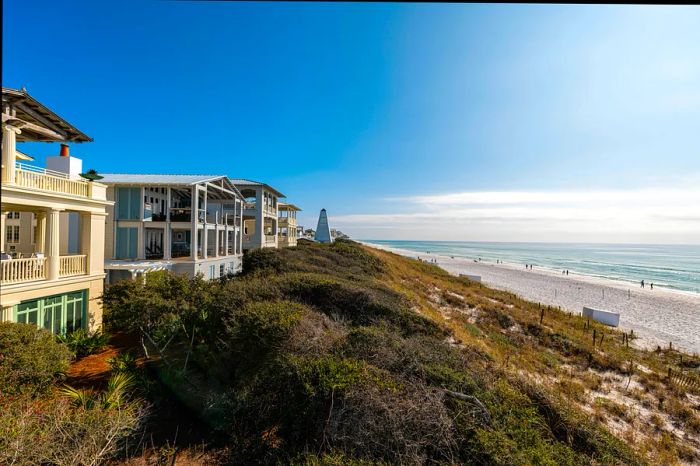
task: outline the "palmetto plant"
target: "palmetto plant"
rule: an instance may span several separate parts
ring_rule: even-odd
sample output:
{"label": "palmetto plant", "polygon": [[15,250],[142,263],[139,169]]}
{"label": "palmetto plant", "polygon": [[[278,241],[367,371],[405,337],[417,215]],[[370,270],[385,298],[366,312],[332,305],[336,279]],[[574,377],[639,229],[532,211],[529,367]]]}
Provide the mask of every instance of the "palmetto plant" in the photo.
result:
{"label": "palmetto plant", "polygon": [[72,401],[73,405],[87,409],[92,409],[98,407],[105,410],[121,408],[127,405],[129,391],[134,385],[134,379],[132,375],[120,372],[111,376],[104,391],[100,393],[85,389],[79,389],[66,385],[60,390],[63,395]]}

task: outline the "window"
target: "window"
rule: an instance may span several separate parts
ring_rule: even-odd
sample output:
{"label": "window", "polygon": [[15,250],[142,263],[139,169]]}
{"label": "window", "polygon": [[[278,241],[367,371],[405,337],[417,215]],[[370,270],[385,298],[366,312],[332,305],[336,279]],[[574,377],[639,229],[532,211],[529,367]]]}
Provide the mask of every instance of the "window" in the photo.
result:
{"label": "window", "polygon": [[116,218],[119,220],[139,220],[141,207],[140,202],[140,188],[118,187],[116,190]]}
{"label": "window", "polygon": [[209,270],[209,279],[214,279],[215,277],[215,267],[214,265],[210,265]]}
{"label": "window", "polygon": [[7,218],[10,219],[19,219],[20,217],[20,212],[16,211],[14,212],[10,212],[7,214]]}
{"label": "window", "polygon": [[23,302],[15,306],[15,322],[37,325],[57,334],[69,333],[79,328],[83,328],[85,312],[86,296],[85,290]]}
{"label": "window", "polygon": [[20,225],[6,225],[6,243],[20,243]]}
{"label": "window", "polygon": [[219,276],[225,276],[225,264],[221,263],[219,269]]}
{"label": "window", "polygon": [[131,228],[126,228],[118,227],[116,234],[116,259],[136,259],[138,255],[137,253],[138,239],[138,228],[133,227]]}

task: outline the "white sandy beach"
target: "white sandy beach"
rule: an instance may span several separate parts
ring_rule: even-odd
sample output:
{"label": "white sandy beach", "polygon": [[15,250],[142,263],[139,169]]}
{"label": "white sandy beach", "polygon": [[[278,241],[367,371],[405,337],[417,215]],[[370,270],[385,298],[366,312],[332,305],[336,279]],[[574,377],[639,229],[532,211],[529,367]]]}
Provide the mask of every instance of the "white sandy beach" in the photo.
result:
{"label": "white sandy beach", "polygon": [[559,271],[535,267],[533,271],[526,270],[522,264],[486,262],[476,262],[472,259],[460,258],[423,253],[364,243],[368,246],[391,251],[405,256],[427,260],[436,259],[437,264],[453,274],[480,275],[483,283],[494,288],[510,291],[528,300],[561,307],[570,311],[581,312],[583,305],[620,313],[620,328],[633,331],[640,337],[635,343],[640,346],[653,347],[660,345],[665,348],[672,342],[673,346],[694,353],[700,353],[700,294],[657,288],[653,290],[642,288],[637,284],[580,275],[571,273],[567,277]]}

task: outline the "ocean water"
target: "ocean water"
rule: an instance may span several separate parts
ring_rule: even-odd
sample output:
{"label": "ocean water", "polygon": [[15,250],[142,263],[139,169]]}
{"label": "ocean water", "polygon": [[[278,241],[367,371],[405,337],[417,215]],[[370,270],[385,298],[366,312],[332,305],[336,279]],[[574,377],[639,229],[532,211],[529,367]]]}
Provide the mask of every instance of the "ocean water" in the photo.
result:
{"label": "ocean water", "polygon": [[416,252],[418,257],[422,253],[430,252],[443,255],[492,261],[499,259],[505,262],[527,264],[559,270],[567,270],[584,275],[620,280],[638,284],[641,280],[659,286],[678,290],[700,293],[700,245],[671,245],[536,243],[473,242],[385,240],[362,240],[367,242]]}

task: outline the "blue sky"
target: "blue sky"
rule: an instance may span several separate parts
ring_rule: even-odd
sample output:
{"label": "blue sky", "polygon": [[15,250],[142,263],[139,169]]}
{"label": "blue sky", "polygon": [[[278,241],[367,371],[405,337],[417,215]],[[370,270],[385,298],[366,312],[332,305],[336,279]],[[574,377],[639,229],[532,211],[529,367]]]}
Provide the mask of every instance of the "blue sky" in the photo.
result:
{"label": "blue sky", "polygon": [[[263,180],[279,189],[304,209],[301,222],[314,227],[319,209],[327,207],[332,224],[358,238],[532,241],[700,242],[700,27],[698,7],[411,4],[322,4],[137,1],[107,2],[45,2],[6,0],[3,18],[3,86],[24,87],[96,140],[71,149],[99,172],[208,173]],[[37,144],[27,148],[39,161],[58,150],[50,144]]]}

